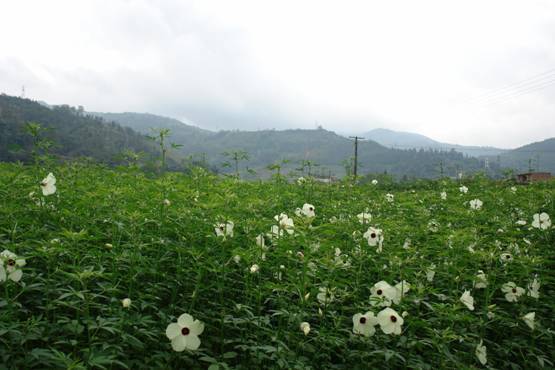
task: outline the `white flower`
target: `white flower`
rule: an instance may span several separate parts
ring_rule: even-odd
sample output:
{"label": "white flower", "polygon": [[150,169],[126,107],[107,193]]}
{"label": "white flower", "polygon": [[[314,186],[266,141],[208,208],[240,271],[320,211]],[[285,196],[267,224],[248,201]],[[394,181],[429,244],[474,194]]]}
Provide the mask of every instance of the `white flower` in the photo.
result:
{"label": "white flower", "polygon": [[468,188],[467,187],[463,185],[464,186],[459,187],[459,191],[462,193],[466,194],[468,192]]}
{"label": "white flower", "polygon": [[258,273],[260,268],[258,264],[253,264],[250,268],[250,273],[255,274],[253,273]]}
{"label": "white flower", "polygon": [[234,224],[231,220],[226,223],[220,223],[215,225],[215,231],[217,236],[226,238],[224,237],[230,236],[228,237],[233,237],[233,232]]}
{"label": "white flower", "polygon": [[475,354],[481,364],[484,365],[487,363],[487,351],[486,346],[483,345],[483,341],[481,339],[480,342],[477,346],[475,352]]}
{"label": "white flower", "polygon": [[265,241],[264,236],[263,234],[259,234],[256,238],[256,244],[263,249],[267,249],[265,247]]}
{"label": "white flower", "polygon": [[[283,230],[284,230],[289,234],[293,234],[294,232],[294,221],[285,214],[281,213],[278,217],[278,215],[274,216],[274,219],[280,224],[272,226],[272,232],[274,235],[281,236],[283,235]],[[275,226],[277,226],[278,231],[277,232]]]}
{"label": "white flower", "polygon": [[515,186],[513,186],[510,188],[511,192],[516,193],[517,189]]}
{"label": "white flower", "polygon": [[237,264],[239,264],[241,260],[241,257],[239,255],[235,255],[233,258],[234,262]]}
{"label": "white flower", "polygon": [[317,299],[322,305],[326,305],[332,302],[335,298],[332,290],[327,288],[328,287],[321,287],[319,288],[319,292],[317,295]]}
{"label": "white flower", "polygon": [[503,263],[508,263],[513,261],[513,256],[509,253],[502,253],[500,256],[500,261]]}
{"label": "white flower", "polygon": [[313,205],[306,203],[305,203],[302,208],[301,211],[301,215],[303,215],[308,218],[312,218],[315,217],[315,208]]}
{"label": "white flower", "polygon": [[442,200],[446,200],[447,198],[447,193],[444,191],[443,190],[440,194],[440,196]]}
{"label": "white flower", "polygon": [[545,230],[551,227],[551,222],[550,218],[548,214],[544,212],[540,213],[542,214],[534,214],[533,217],[532,227],[537,228],[544,230]]}
{"label": "white flower", "polygon": [[394,200],[394,195],[389,193],[387,194],[386,195],[386,200],[389,202],[393,202]]}
{"label": "white flower", "polygon": [[429,231],[436,233],[439,229],[439,224],[438,222],[434,220],[430,220],[427,226]]}
{"label": "white flower", "polygon": [[519,287],[513,282],[510,282],[503,284],[501,291],[505,293],[505,297],[508,302],[517,302],[519,297],[525,293],[525,291],[523,288]]}
{"label": "white flower", "polygon": [[470,295],[470,291],[465,290],[461,297],[460,296],[460,300],[469,310],[473,311],[474,309],[474,298]]}
{"label": "white flower", "polygon": [[397,335],[401,334],[402,327],[404,320],[396,311],[388,307],[379,312],[377,316],[378,323],[382,331],[386,334],[393,334]]}
{"label": "white flower", "polygon": [[483,204],[483,202],[479,199],[474,199],[469,202],[470,204],[470,208],[474,210],[480,210]]}
{"label": "white flower", "polygon": [[428,282],[432,282],[434,278],[435,274],[435,270],[436,266],[437,265],[433,264],[426,270],[426,277]]}
{"label": "white flower", "polygon": [[487,280],[487,276],[482,270],[478,270],[478,272],[475,278],[474,287],[474,288],[478,289],[482,289],[487,287],[488,283]]}
{"label": "white flower", "polygon": [[165,200],[164,198],[163,203],[165,206],[170,206],[171,204],[170,200],[166,199]]}
{"label": "white flower", "polygon": [[180,352],[186,349],[195,350],[200,346],[200,340],[198,337],[204,330],[204,324],[198,320],[194,320],[192,316],[186,313],[185,313],[178,317],[177,323],[173,323],[169,324],[166,330],[166,337],[171,340],[171,344],[174,351]]}
{"label": "white flower", "polygon": [[372,217],[370,213],[362,212],[363,213],[359,213],[357,216],[359,223],[364,224],[368,224],[370,221]]}
{"label": "white flower", "polygon": [[396,295],[394,299],[393,298],[393,303],[398,304],[399,304],[401,300],[406,294],[410,290],[411,286],[409,283],[404,280],[395,285],[396,293]]}
{"label": "white flower", "polygon": [[305,336],[308,335],[311,329],[310,324],[307,322],[302,322],[300,325],[300,329],[304,334]]}
{"label": "white flower", "polygon": [[364,314],[357,313],[352,317],[353,323],[353,333],[362,335],[367,337],[375,334],[375,326],[379,323],[373,312],[369,311]]}
{"label": "white flower", "polygon": [[374,185],[377,185],[378,184],[378,180],[374,179],[370,182]]}
{"label": "white flower", "polygon": [[15,282],[20,282],[23,273],[20,267],[27,265],[25,259],[20,258],[15,254],[8,250],[4,250],[0,255],[0,282],[7,281],[5,280],[9,279]]}
{"label": "white flower", "polygon": [[298,185],[301,185],[305,183],[306,181],[306,179],[305,178],[301,176],[301,177],[298,178],[296,182],[297,182]]}
{"label": "white flower", "polygon": [[516,224],[520,226],[523,226],[527,224],[528,223],[524,220],[520,220],[516,221]]}
{"label": "white flower", "polygon": [[402,247],[404,249],[408,249],[406,250],[410,249],[411,243],[411,239],[407,238],[406,238]]}
{"label": "white flower", "polygon": [[530,327],[531,330],[534,330],[535,324],[534,319],[535,321],[535,312],[531,312],[522,317],[522,318],[526,324]]}
{"label": "white flower", "polygon": [[130,307],[132,302],[130,298],[124,298],[121,302],[123,307],[125,308],[129,308]]}
{"label": "white flower", "polygon": [[49,173],[46,178],[44,178],[40,184],[42,191],[42,192],[44,196],[48,196],[53,194],[56,192],[56,188],[55,183],[56,185],[56,180],[55,176],[51,173]]}
{"label": "white flower", "polygon": [[373,228],[374,227],[369,227],[367,231],[363,234],[363,237],[366,238],[369,246],[378,246],[377,251],[377,252],[381,252],[382,250],[383,237],[383,233],[381,229]]}
{"label": "white flower", "polygon": [[533,298],[539,299],[539,289],[541,285],[537,279],[535,277],[534,280],[533,279],[532,283],[528,284],[528,291],[527,295]]}
{"label": "white flower", "polygon": [[378,305],[382,307],[390,306],[395,299],[396,301],[398,292],[396,288],[392,286],[385,281],[381,281],[373,285],[371,289],[371,293],[370,300],[371,305],[374,306]]}

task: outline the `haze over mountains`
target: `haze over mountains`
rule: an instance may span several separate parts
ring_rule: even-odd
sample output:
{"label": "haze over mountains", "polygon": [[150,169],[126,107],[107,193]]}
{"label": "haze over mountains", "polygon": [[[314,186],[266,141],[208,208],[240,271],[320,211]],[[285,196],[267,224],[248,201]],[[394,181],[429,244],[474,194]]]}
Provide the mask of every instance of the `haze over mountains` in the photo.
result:
{"label": "haze over mountains", "polygon": [[391,130],[383,128],[376,128],[361,135],[361,136],[379,143],[390,148],[405,149],[424,149],[447,150],[453,149],[457,151],[473,157],[488,156],[494,156],[506,152],[508,149],[503,149],[491,147],[475,146],[468,146],[453,144],[439,142],[421,134]]}
{"label": "haze over mountains", "polygon": [[[171,132],[169,141],[183,146],[179,149],[172,150],[172,163],[178,164],[188,157],[224,172],[229,170],[220,166],[226,160],[222,152],[246,151],[250,160],[242,162],[240,166],[243,172],[248,168],[256,171],[260,177],[267,177],[270,173],[266,166],[286,160],[285,170],[297,169],[302,161],[310,161],[313,174],[324,176],[342,176],[352,168],[353,141],[334,132],[321,129],[262,130],[258,131],[222,131],[216,132],[185,124],[178,120],[146,113],[88,113],[83,110],[66,106],[55,106],[0,94],[0,160],[25,160],[24,150],[29,148],[31,139],[25,131],[25,122],[36,121],[48,129],[47,136],[55,142],[54,153],[66,158],[87,156],[106,163],[119,163],[116,159],[125,150],[147,153],[149,157],[156,156],[157,148],[143,135],[152,135],[152,129],[168,128]],[[512,168],[516,171],[523,171],[531,168],[555,172],[555,139],[550,139],[512,150],[483,147],[468,147],[441,143],[422,135],[393,131],[385,129],[375,129],[364,135],[372,139],[359,142],[359,173],[387,173],[400,177],[436,177],[442,173],[447,176],[455,176],[460,172],[468,173],[485,170],[486,162],[489,175],[500,175],[503,168]]]}

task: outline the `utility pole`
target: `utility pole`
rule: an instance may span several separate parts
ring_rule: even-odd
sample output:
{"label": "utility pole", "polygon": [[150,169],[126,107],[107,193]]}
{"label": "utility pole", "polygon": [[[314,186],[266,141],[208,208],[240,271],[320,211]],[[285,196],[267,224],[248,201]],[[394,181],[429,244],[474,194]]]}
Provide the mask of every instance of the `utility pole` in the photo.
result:
{"label": "utility pole", "polygon": [[538,154],[536,154],[536,171],[538,171],[539,173],[540,169],[539,163],[540,161],[540,155]]}
{"label": "utility pole", "polygon": [[354,172],[353,170],[354,177],[355,182],[357,177],[358,157],[358,140],[360,139],[364,140],[366,138],[355,136],[351,136],[350,138],[354,139]]}

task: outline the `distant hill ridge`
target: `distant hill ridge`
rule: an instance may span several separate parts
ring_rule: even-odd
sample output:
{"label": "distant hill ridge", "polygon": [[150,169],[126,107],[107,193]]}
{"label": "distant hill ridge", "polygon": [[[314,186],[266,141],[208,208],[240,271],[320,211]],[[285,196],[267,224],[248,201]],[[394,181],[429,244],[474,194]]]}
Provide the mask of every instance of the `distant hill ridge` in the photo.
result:
{"label": "distant hill ridge", "polygon": [[443,143],[432,139],[426,136],[420,134],[393,130],[381,128],[377,128],[360,135],[366,138],[373,140],[387,147],[401,149],[428,149],[449,150],[453,149],[457,151],[473,157],[488,156],[498,155],[507,151],[506,149],[478,146],[467,146],[455,144]]}

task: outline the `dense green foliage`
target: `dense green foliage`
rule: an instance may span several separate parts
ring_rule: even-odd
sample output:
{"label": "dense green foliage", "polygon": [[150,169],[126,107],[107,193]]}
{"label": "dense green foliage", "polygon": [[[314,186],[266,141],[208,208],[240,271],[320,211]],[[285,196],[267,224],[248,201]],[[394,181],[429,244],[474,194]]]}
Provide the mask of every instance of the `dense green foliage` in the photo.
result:
{"label": "dense green foliage", "polygon": [[[353,154],[353,141],[325,129],[307,130],[303,129],[289,130],[229,131],[211,132],[187,125],[171,119],[148,114],[126,113],[115,114],[95,113],[104,118],[109,119],[147,134],[153,128],[168,128],[172,130],[172,141],[183,145],[181,152],[185,155],[196,155],[199,159],[203,154],[212,165],[219,165],[225,160],[221,153],[227,151],[247,151],[251,159],[243,164],[243,169],[250,168],[256,170],[261,177],[267,177],[269,173],[266,169],[268,165],[283,160],[290,162],[284,167],[290,169],[298,168],[300,162],[308,160],[320,166],[314,170],[326,178],[329,172],[338,177],[345,175],[343,162],[350,160]],[[359,173],[387,173],[397,176],[437,178],[440,174],[443,165],[444,175],[455,176],[462,171],[466,173],[475,172],[484,169],[484,161],[468,157],[456,151],[424,150],[400,150],[387,148],[373,141],[362,141],[359,146]],[[500,175],[500,169],[493,162],[490,169],[490,175]]]}
{"label": "dense green foliage", "polygon": [[[555,216],[555,184],[551,182],[510,189],[510,184],[481,179],[467,180],[468,194],[459,192],[459,183],[449,180],[420,182],[405,192],[384,184],[355,186],[345,183],[321,185],[308,180],[300,184],[289,184],[279,179],[271,182],[244,182],[215,177],[202,170],[194,170],[191,177],[173,173],[151,180],[138,171],[75,164],[52,168],[0,164],[0,246],[26,259],[21,280],[0,282],[0,367],[11,369],[119,369],[192,369],[201,368],[362,369],[376,368],[463,369],[482,367],[474,351],[481,340],[487,348],[487,366],[499,369],[553,368],[554,257],[555,228],[542,230],[530,227],[533,215],[542,211]],[[392,309],[406,313],[400,336],[384,334],[378,325],[374,336],[353,335],[353,315],[383,309],[370,304],[371,287],[383,279],[392,285],[405,279],[412,287]],[[165,333],[167,326],[186,312],[206,325],[197,351],[174,352]],[[294,219],[294,234],[271,240],[266,236],[267,250],[258,246],[254,238],[269,231],[282,211]],[[509,281],[527,290],[534,277],[541,283],[538,299],[524,294],[515,302],[508,302],[500,288]],[[362,237],[369,225],[383,230],[384,242],[381,254]],[[57,193],[43,198],[39,184],[49,171],[57,177]],[[234,236],[216,237],[215,223],[234,221]],[[315,205],[316,218],[295,216],[295,209],[306,203]],[[333,289],[335,300],[322,305],[317,298],[321,287]],[[471,311],[459,299],[465,290],[472,291],[475,309]],[[486,289],[474,287],[478,269],[488,274]],[[373,216],[369,224],[361,225],[356,215],[366,210]],[[535,327],[532,331],[521,317],[535,311]],[[484,202],[481,210],[471,210],[468,202],[477,197]],[[308,321],[312,330],[305,336],[298,325]],[[504,252],[514,256],[509,264],[499,260]],[[133,303],[126,309],[121,302],[127,296]],[[433,264],[435,275],[431,282],[427,275]],[[394,193],[394,201],[386,201],[386,192]]]}

